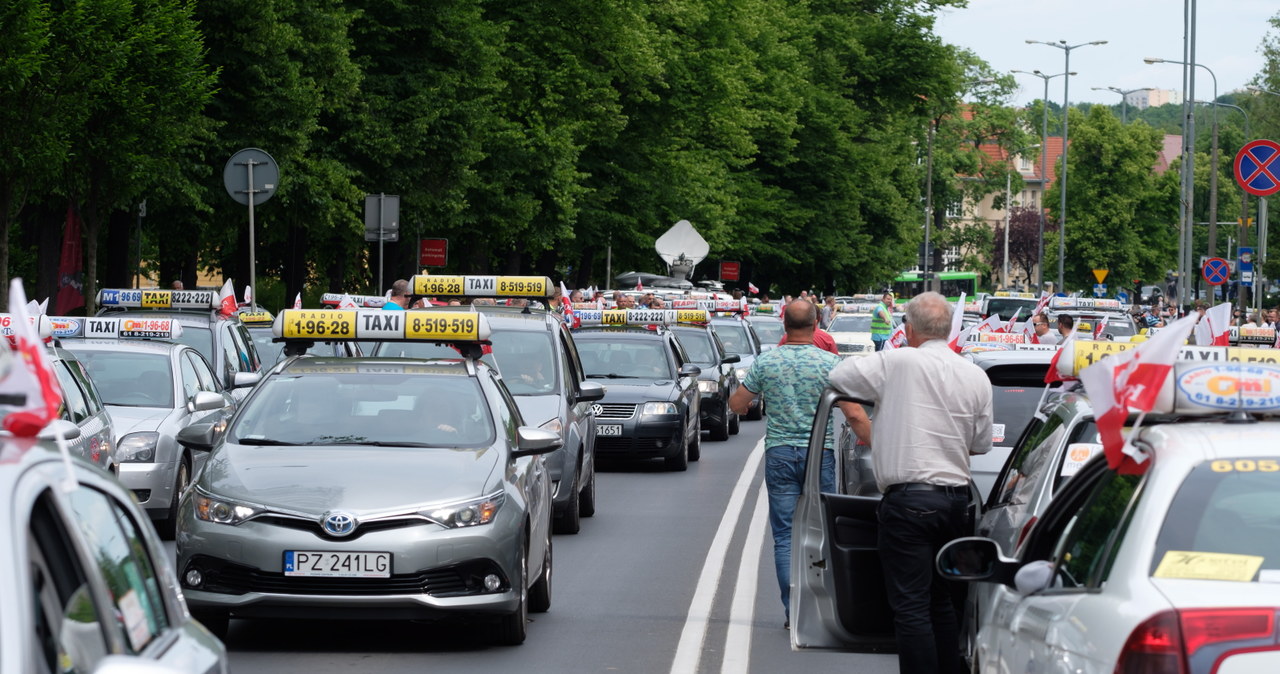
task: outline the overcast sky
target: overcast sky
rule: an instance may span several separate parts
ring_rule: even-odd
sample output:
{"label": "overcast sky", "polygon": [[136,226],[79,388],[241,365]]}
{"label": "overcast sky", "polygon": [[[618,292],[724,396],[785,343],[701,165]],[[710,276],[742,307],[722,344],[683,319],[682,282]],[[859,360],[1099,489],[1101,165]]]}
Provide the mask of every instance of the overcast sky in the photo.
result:
{"label": "overcast sky", "polygon": [[[1078,74],[1070,80],[1070,102],[1119,103],[1120,95],[1111,92],[1091,91],[1091,87],[1116,87],[1124,90],[1149,87],[1181,91],[1181,66],[1166,64],[1146,65],[1142,59],[1148,56],[1180,61],[1183,53],[1183,2],[1179,0],[969,0],[969,7],[943,11],[934,29],[946,42],[971,49],[994,68],[1006,72],[1013,69],[1059,73],[1064,69],[1064,51],[1049,46],[1025,44],[1027,39],[1055,42],[1065,39],[1070,45],[1107,39],[1107,45],[1081,47],[1070,52],[1070,69]],[[1268,19],[1280,13],[1278,0],[1198,0],[1196,60],[1217,75],[1219,94],[1243,87],[1262,69],[1260,46],[1270,27]],[[1044,81],[1029,75],[1016,75],[1021,88],[1013,103],[1023,105],[1044,96]],[[1212,81],[1201,67],[1195,80],[1198,100],[1212,97]],[[1062,77],[1049,82],[1049,99],[1061,103],[1063,93]]]}

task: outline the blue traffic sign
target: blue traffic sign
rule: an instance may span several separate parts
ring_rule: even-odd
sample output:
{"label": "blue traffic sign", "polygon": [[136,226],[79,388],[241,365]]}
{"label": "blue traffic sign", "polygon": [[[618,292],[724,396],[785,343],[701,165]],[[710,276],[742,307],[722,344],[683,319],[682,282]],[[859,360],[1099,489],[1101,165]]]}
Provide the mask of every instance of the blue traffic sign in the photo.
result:
{"label": "blue traffic sign", "polygon": [[1253,274],[1254,268],[1252,257],[1253,257],[1253,248],[1242,246],[1238,248],[1238,263],[1237,267],[1240,273],[1241,286],[1252,287]]}
{"label": "blue traffic sign", "polygon": [[1122,303],[1129,303],[1129,296],[1125,291],[1121,291],[1116,293],[1115,298]]}
{"label": "blue traffic sign", "polygon": [[1264,138],[1247,143],[1238,153],[1234,163],[1234,171],[1237,182],[1247,193],[1260,197],[1265,197],[1280,191],[1280,145]]}
{"label": "blue traffic sign", "polygon": [[1107,289],[1107,285],[1104,283],[1098,283],[1093,286],[1093,293],[1095,297],[1101,298],[1106,296]]}
{"label": "blue traffic sign", "polygon": [[1214,257],[1206,260],[1202,268],[1202,275],[1208,284],[1216,286],[1221,285],[1228,280],[1230,273],[1230,264],[1223,258]]}

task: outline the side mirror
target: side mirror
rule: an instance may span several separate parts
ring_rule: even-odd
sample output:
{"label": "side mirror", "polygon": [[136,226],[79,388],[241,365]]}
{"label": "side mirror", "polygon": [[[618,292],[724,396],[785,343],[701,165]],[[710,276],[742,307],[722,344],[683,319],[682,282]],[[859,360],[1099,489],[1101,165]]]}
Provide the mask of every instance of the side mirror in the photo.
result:
{"label": "side mirror", "polygon": [[965,537],[950,542],[939,551],[936,560],[936,566],[940,575],[950,580],[998,582],[1012,586],[1015,575],[1020,565],[1016,560],[1005,558],[1001,553],[999,544],[989,538],[977,537]]}
{"label": "side mirror", "polygon": [[560,434],[555,432],[526,426],[522,426],[517,429],[517,446],[511,454],[515,457],[529,456],[550,453],[560,448],[563,444]]}
{"label": "side mirror", "polygon": [[225,405],[225,400],[222,395],[209,391],[199,391],[188,401],[187,408],[190,413],[220,409]]}
{"label": "side mirror", "polygon": [[245,388],[250,388],[256,385],[262,378],[260,373],[238,372],[234,374],[232,388],[236,389]]}
{"label": "side mirror", "polygon": [[216,434],[213,423],[201,423],[188,426],[180,430],[175,437],[178,443],[186,448],[198,451],[208,452],[213,449]]}
{"label": "side mirror", "polygon": [[698,376],[702,371],[700,367],[691,363],[686,363],[680,367],[678,373],[680,377],[693,376]]}
{"label": "side mirror", "polygon": [[603,399],[606,393],[606,388],[599,383],[586,381],[579,384],[579,392],[576,399],[580,402],[594,402]]}
{"label": "side mirror", "polygon": [[721,361],[722,364],[728,364],[737,363],[741,361],[740,355],[735,353],[727,354]]}
{"label": "side mirror", "polygon": [[38,433],[38,438],[42,440],[55,440],[59,433],[65,440],[72,440],[80,438],[82,433],[80,427],[73,422],[63,419],[58,419],[51,422]]}
{"label": "side mirror", "polygon": [[108,655],[99,661],[97,666],[93,670],[93,674],[181,674],[184,670],[173,667],[168,664],[133,655]]}
{"label": "side mirror", "polygon": [[777,345],[773,344],[762,344],[760,348],[760,353],[764,353],[776,348]]}

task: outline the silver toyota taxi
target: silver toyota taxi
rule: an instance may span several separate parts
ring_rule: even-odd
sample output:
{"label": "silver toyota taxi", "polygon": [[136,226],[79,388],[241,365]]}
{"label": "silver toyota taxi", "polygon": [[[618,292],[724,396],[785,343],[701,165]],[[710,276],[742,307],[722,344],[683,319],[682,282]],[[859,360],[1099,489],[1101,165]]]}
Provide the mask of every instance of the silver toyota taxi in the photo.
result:
{"label": "silver toyota taxi", "polygon": [[289,310],[278,315],[273,330],[293,348],[309,342],[345,339],[448,342],[458,348],[460,357],[446,359],[291,357],[275,366],[247,399],[221,439],[215,441],[210,426],[198,423],[179,433],[179,443],[210,456],[180,505],[176,544],[180,576],[194,614],[217,633],[225,633],[231,617],[287,618],[472,619],[491,623],[494,642],[514,645],[525,641],[527,612],[548,610],[551,598],[551,482],[543,456],[561,446],[558,433],[525,426],[517,405],[498,373],[479,359],[490,332],[485,315],[472,312],[396,312],[377,310]]}

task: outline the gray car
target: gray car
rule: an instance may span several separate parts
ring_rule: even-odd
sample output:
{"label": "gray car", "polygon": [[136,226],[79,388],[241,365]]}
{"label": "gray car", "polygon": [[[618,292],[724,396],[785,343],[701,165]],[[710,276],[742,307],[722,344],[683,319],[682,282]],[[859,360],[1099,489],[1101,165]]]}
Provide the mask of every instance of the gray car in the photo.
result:
{"label": "gray car", "polygon": [[[119,338],[113,339],[63,338],[64,347],[76,354],[99,389],[114,426],[118,476],[154,521],[162,537],[173,538],[179,496],[189,483],[198,458],[177,445],[175,435],[191,423],[214,423],[224,427],[236,409],[236,400],[215,375],[202,354],[188,346],[172,342]],[[240,388],[252,386],[259,378],[258,373],[239,373],[235,380]],[[92,318],[68,321],[100,322],[104,319]]]}
{"label": "gray car", "polygon": [[[179,443],[211,455],[180,505],[177,542],[178,567],[192,611],[216,633],[226,631],[229,617],[369,619],[476,619],[492,623],[493,640],[506,645],[524,642],[528,612],[548,610],[551,599],[551,483],[543,456],[561,446],[558,433],[525,426],[519,407],[496,370],[479,360],[480,341],[490,336],[486,319],[475,313],[435,312],[431,329],[408,329],[427,341],[449,341],[468,355],[444,359],[291,357],[275,367],[253,391],[219,441],[207,424],[194,425],[179,433]],[[397,330],[403,340],[413,312],[285,310],[276,320],[277,335],[305,341],[346,328],[355,339],[374,338],[357,327],[366,320],[377,325],[382,339]]]}

